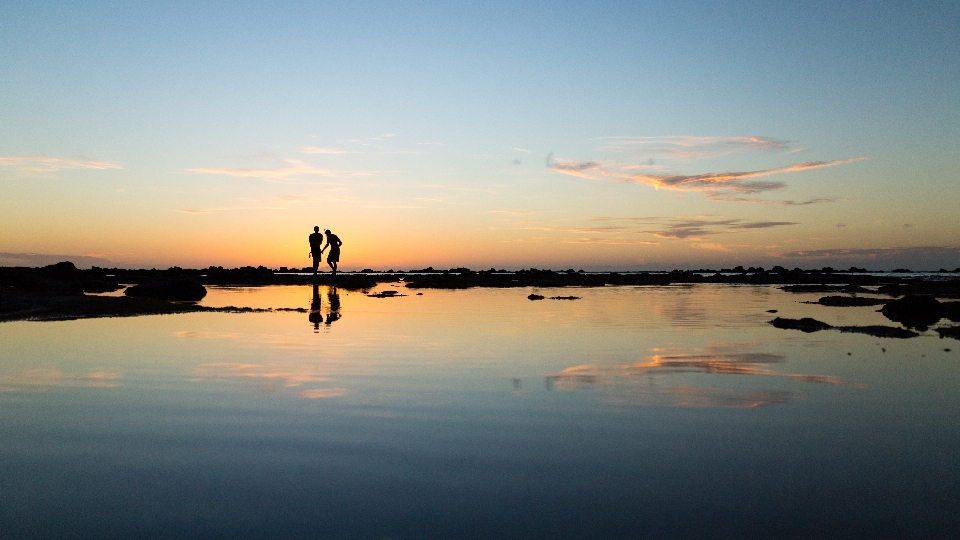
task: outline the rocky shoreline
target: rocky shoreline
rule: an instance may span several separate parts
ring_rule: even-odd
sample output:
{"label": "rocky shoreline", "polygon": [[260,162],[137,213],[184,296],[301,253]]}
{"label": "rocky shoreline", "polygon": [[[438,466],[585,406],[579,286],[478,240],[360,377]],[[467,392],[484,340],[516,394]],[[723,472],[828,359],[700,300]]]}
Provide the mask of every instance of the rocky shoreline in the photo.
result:
{"label": "rocky shoreline", "polygon": [[[315,277],[297,269],[271,269],[264,267],[185,269],[175,267],[163,270],[93,268],[81,271],[68,261],[40,268],[0,267],[0,322],[20,320],[57,320],[213,311],[226,312],[270,311],[239,307],[211,308],[196,304],[206,293],[205,286],[255,286],[316,283],[351,290],[367,291],[382,283],[403,283],[410,289],[438,289],[550,287],[659,286],[691,284],[768,285],[793,293],[825,293],[818,303],[829,307],[880,306],[891,313],[897,312],[896,299],[913,298],[905,314],[887,315],[890,319],[903,324],[907,328],[881,327],[858,330],[853,327],[832,327],[828,325],[816,328],[865,333],[881,337],[910,337],[912,327],[924,330],[944,316],[958,323],[957,313],[960,302],[940,302],[935,299],[960,299],[960,277],[954,272],[941,271],[934,279],[913,278],[889,274],[867,274],[856,268],[841,272],[830,268],[811,270],[775,268],[769,271],[761,268],[657,272],[593,273],[572,270],[560,271],[532,269],[510,272],[499,270],[474,271],[464,268],[445,270],[424,269],[405,272],[348,272],[335,275],[322,273]],[[777,318],[773,326],[811,331],[812,326]],[[94,294],[117,291],[126,286],[124,296],[101,296]],[[956,337],[960,332],[940,327],[941,336]],[[557,299],[575,299],[571,295]]]}

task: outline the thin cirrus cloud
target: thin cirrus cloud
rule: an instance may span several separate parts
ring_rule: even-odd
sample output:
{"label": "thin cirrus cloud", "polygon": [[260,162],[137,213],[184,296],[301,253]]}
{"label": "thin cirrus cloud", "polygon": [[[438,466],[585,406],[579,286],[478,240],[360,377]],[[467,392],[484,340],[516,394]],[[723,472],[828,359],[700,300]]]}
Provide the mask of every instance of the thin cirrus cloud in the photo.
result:
{"label": "thin cirrus cloud", "polygon": [[[685,240],[697,241],[713,235],[744,233],[748,231],[795,225],[800,223],[787,221],[757,221],[719,216],[671,217],[654,217],[625,218],[609,217],[596,217],[591,219],[598,225],[588,226],[557,226],[534,221],[520,222],[516,223],[515,230],[529,230],[575,234],[584,236],[564,240],[565,243],[586,243],[652,245],[660,244],[655,241],[645,241],[623,237],[631,235],[645,234],[664,239]],[[706,249],[720,249],[720,244],[704,244],[694,246]]]}
{"label": "thin cirrus cloud", "polygon": [[670,222],[663,223],[659,228],[644,230],[648,233],[660,238],[687,239],[696,239],[711,235],[739,233],[749,230],[764,229],[776,227],[797,225],[800,223],[781,221],[749,221],[735,218],[733,219],[714,220],[698,219],[681,219]]}
{"label": "thin cirrus cloud", "polygon": [[798,259],[865,259],[880,260],[892,258],[915,259],[937,256],[960,256],[960,247],[942,246],[919,246],[915,247],[848,248],[808,250],[802,250],[780,253],[776,255],[783,258]]}
{"label": "thin cirrus cloud", "polygon": [[797,225],[800,223],[785,221],[754,221],[723,216],[704,215],[698,216],[661,217],[657,216],[623,218],[602,216],[593,218],[594,222],[611,223],[607,228],[615,228],[649,234],[659,238],[684,240],[688,239],[695,240],[711,235],[743,233],[747,231]]}
{"label": "thin cirrus cloud", "polygon": [[222,175],[235,177],[256,178],[277,181],[307,177],[322,177],[329,178],[351,176],[368,176],[372,173],[361,171],[342,171],[318,168],[299,160],[283,160],[289,166],[277,169],[263,169],[243,168],[239,169],[225,168],[197,168],[187,169],[191,173],[214,175]]}
{"label": "thin cirrus cloud", "polygon": [[595,160],[583,161],[554,160],[552,154],[547,157],[547,168],[558,173],[594,180],[607,180],[622,183],[630,183],[675,191],[704,193],[709,200],[732,202],[762,202],[787,206],[806,205],[837,200],[829,198],[814,198],[803,201],[765,201],[751,197],[768,192],[780,190],[788,186],[785,182],[777,180],[756,180],[764,177],[831,167],[863,160],[865,157],[831,161],[815,161],[792,164],[787,166],[763,170],[699,174],[695,175],[657,174],[631,171],[640,168],[635,165],[607,165]]}
{"label": "thin cirrus cloud", "polygon": [[353,152],[336,148],[327,148],[311,146],[300,148],[300,153],[305,154],[343,154],[356,153]]}
{"label": "thin cirrus cloud", "polygon": [[226,206],[222,207],[190,208],[175,209],[175,211],[179,213],[190,214],[209,214],[217,212],[244,210],[284,210],[288,208],[285,206]]}
{"label": "thin cirrus cloud", "polygon": [[14,168],[22,171],[39,172],[55,172],[66,169],[90,169],[94,170],[123,169],[120,165],[108,161],[79,159],[69,159],[45,156],[0,156],[0,166]]}
{"label": "thin cirrus cloud", "polygon": [[600,138],[604,143],[603,149],[609,151],[628,151],[645,155],[669,158],[704,158],[752,151],[781,152],[793,153],[805,149],[792,149],[788,141],[758,136],[696,136],[679,135],[675,136],[617,136]]}
{"label": "thin cirrus cloud", "polygon": [[564,243],[577,244],[591,244],[614,245],[659,245],[661,242],[653,241],[622,239],[600,238],[575,238],[563,240]]}

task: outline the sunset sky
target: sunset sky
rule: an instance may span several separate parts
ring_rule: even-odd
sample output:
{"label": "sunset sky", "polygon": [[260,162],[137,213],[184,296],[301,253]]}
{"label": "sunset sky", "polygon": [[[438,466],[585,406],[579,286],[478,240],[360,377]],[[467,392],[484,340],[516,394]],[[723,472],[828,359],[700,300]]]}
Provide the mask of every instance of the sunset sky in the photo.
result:
{"label": "sunset sky", "polygon": [[0,265],[37,265],[72,259],[80,267],[308,266],[307,236],[315,225],[333,230],[344,241],[341,269],[447,267],[625,270],[761,265],[936,269],[960,267],[960,2],[944,2],[222,2],[59,2],[3,0],[0,14]]}

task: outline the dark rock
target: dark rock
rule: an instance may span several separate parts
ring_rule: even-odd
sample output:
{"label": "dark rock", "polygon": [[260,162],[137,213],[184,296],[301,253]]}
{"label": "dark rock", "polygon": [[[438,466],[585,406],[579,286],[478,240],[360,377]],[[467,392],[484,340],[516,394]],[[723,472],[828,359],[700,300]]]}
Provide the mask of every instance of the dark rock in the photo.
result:
{"label": "dark rock", "polygon": [[939,321],[942,316],[942,304],[931,295],[907,295],[902,298],[890,301],[880,310],[888,319],[901,323],[908,327],[923,330]]}
{"label": "dark rock", "polygon": [[960,302],[941,302],[941,315],[946,318],[953,322],[960,322]]}
{"label": "dark rock", "polygon": [[123,292],[126,296],[174,301],[200,301],[206,294],[206,289],[199,281],[188,278],[141,283],[128,288]]}
{"label": "dark rock", "polygon": [[541,295],[535,294],[531,294],[526,297],[530,300],[541,300],[545,299],[545,297]]}
{"label": "dark rock", "polygon": [[778,317],[768,322],[776,328],[787,329],[794,329],[809,333],[833,328],[831,325],[815,319],[810,318],[792,319]]}
{"label": "dark rock", "polygon": [[905,339],[920,336],[916,332],[903,328],[879,325],[872,325],[868,326],[853,326],[833,327],[843,333],[855,333],[864,334],[876,337],[887,338]]}
{"label": "dark rock", "polygon": [[843,285],[811,284],[798,284],[780,287],[780,289],[786,292],[801,293],[872,293],[873,291],[853,284]]}
{"label": "dark rock", "polygon": [[117,283],[104,280],[94,279],[87,279],[82,282],[83,291],[86,293],[103,293],[116,291],[122,287]]}
{"label": "dark rock", "polygon": [[4,275],[0,279],[0,284],[12,287],[18,291],[41,294],[66,295],[83,295],[82,272],[76,268],[72,262],[61,262],[56,264],[38,268],[17,268],[5,269]]}
{"label": "dark rock", "polygon": [[65,281],[71,281],[80,279],[81,275],[81,272],[72,262],[66,261],[43,267],[39,269],[39,273],[45,277]]}
{"label": "dark rock", "polygon": [[768,312],[766,313],[776,313],[779,311],[775,309],[771,309],[766,311]]}
{"label": "dark rock", "polygon": [[960,340],[960,326],[953,326],[940,328],[935,329],[939,335],[941,339],[945,337]]}
{"label": "dark rock", "polygon": [[369,297],[380,298],[386,298],[391,297],[406,296],[401,294],[397,291],[393,290],[385,290],[380,292],[372,294],[365,295]]}
{"label": "dark rock", "polygon": [[827,296],[819,299],[817,303],[821,305],[835,307],[850,307],[885,305],[889,300],[883,299],[842,296]]}
{"label": "dark rock", "polygon": [[555,300],[575,300],[580,299],[580,297],[574,296],[558,296],[554,297],[550,297],[550,299]]}
{"label": "dark rock", "polygon": [[949,280],[926,281],[918,279],[883,285],[876,291],[880,294],[886,294],[892,296],[902,296],[911,294],[930,295],[940,298],[960,298],[960,280],[953,279]]}
{"label": "dark rock", "polygon": [[906,329],[879,325],[863,326],[846,326],[836,327],[812,318],[791,319],[777,317],[777,318],[768,322],[775,327],[783,329],[794,329],[809,333],[818,331],[831,329],[846,333],[855,333],[864,334],[876,337],[905,339],[919,336],[920,334]]}

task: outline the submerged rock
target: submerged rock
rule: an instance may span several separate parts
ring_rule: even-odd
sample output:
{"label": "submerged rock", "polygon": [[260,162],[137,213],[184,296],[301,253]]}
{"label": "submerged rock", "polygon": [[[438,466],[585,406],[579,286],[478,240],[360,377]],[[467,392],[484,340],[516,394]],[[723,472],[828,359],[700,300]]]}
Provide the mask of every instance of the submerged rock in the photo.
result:
{"label": "submerged rock", "polygon": [[955,339],[960,340],[960,326],[950,326],[952,327],[937,328],[936,331],[939,335],[941,339],[947,337]]}
{"label": "submerged rock", "polygon": [[943,308],[941,303],[932,296],[928,295],[907,295],[901,298],[888,302],[880,311],[890,320],[901,323],[905,326],[925,330],[931,325],[939,321],[943,315]]}
{"label": "submerged rock", "polygon": [[833,326],[827,323],[811,318],[793,319],[778,317],[768,322],[775,327],[783,329],[794,329],[809,333],[824,330],[835,330],[846,333],[855,333],[864,334],[876,337],[902,339],[916,337],[921,335],[908,329],[880,325],[858,326]]}
{"label": "submerged rock", "polygon": [[843,333],[855,333],[864,334],[876,337],[887,338],[905,339],[920,336],[916,332],[903,328],[879,325],[872,325],[868,326],[853,326],[833,327]]}
{"label": "submerged rock", "polygon": [[796,284],[779,287],[782,291],[796,293],[838,293],[842,292],[847,293],[870,293],[875,292],[855,284],[838,285],[834,284]]}
{"label": "submerged rock", "polygon": [[816,303],[821,305],[835,307],[853,307],[870,306],[883,305],[891,301],[884,299],[844,296],[826,296],[819,299]]}
{"label": "submerged rock", "polygon": [[811,318],[794,319],[778,317],[768,322],[775,327],[783,329],[794,329],[809,333],[833,328],[830,324]]}
{"label": "submerged rock", "polygon": [[407,296],[397,292],[399,291],[391,290],[385,290],[380,292],[371,294],[367,294],[368,297],[381,298],[395,297],[402,296]]}
{"label": "submerged rock", "polygon": [[144,283],[127,288],[124,292],[126,296],[174,301],[200,301],[206,294],[206,289],[200,282],[189,278],[184,278]]}

